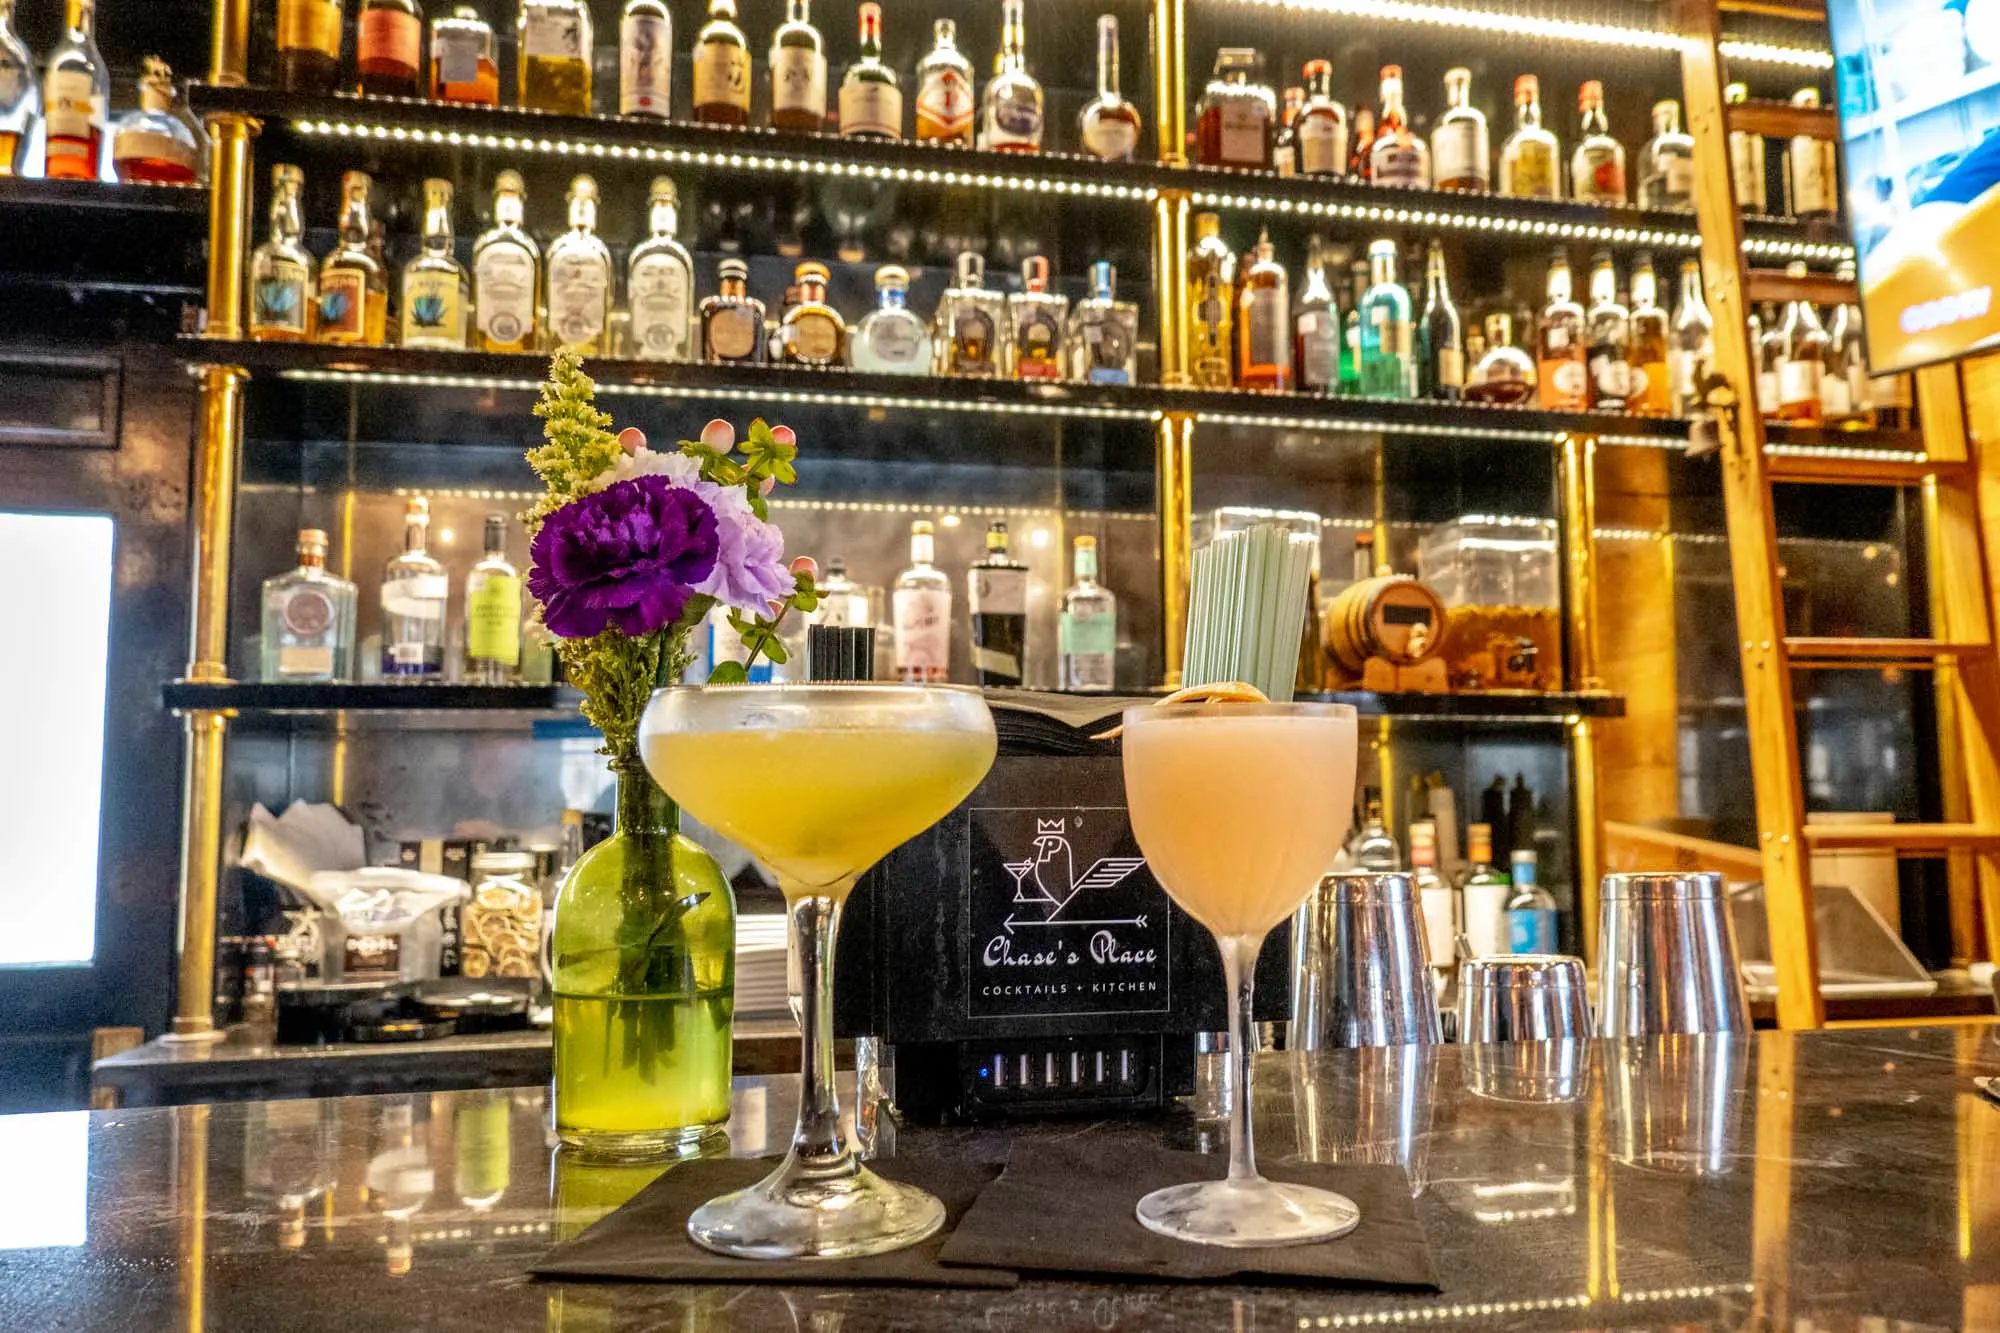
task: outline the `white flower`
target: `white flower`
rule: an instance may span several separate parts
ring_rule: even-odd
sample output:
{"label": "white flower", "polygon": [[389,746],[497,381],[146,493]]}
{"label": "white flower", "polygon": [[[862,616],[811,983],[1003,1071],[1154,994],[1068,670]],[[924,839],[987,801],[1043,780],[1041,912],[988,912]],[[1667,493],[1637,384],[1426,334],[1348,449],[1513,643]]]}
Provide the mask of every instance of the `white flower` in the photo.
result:
{"label": "white flower", "polygon": [[700,462],[679,452],[660,452],[641,448],[631,452],[622,453],[615,463],[580,489],[585,493],[600,492],[620,482],[648,475],[664,476],[676,484],[690,485],[700,479]]}

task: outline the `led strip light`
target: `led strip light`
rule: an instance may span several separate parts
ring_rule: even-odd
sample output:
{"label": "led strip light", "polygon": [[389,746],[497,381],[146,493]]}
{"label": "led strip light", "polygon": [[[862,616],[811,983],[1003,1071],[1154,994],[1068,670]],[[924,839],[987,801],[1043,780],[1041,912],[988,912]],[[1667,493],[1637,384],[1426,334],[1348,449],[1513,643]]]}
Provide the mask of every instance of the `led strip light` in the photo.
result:
{"label": "led strip light", "polygon": [[[1227,412],[1197,412],[1198,424],[1303,430],[1327,433],[1373,433],[1427,437],[1497,439],[1547,444],[1565,432],[1533,429],[1509,425],[1440,424],[1360,420],[1347,421],[1257,413]],[[1598,433],[1592,436],[1600,444],[1669,448],[1685,448],[1686,440],[1668,436],[1623,435]],[[1513,409],[1494,407],[1474,410],[1488,411],[1496,422],[1504,421]]]}

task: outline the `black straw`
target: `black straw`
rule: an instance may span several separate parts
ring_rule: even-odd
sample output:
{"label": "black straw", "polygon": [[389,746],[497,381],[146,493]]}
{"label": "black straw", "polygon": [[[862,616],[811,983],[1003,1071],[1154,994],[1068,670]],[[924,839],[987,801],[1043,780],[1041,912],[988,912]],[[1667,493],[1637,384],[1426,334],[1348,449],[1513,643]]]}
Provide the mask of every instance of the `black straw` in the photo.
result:
{"label": "black straw", "polygon": [[873,628],[815,625],[808,628],[806,675],[808,682],[823,683],[872,680],[874,676],[874,632]]}

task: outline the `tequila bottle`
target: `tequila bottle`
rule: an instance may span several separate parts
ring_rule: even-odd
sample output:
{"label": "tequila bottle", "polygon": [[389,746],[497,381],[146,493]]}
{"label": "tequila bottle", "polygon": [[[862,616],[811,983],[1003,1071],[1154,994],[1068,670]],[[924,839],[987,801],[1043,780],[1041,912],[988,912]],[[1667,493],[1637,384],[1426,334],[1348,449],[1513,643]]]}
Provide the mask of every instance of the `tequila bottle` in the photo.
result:
{"label": "tequila bottle", "polygon": [[438,679],[443,671],[448,582],[443,566],[426,551],[430,515],[428,499],[414,496],[406,504],[404,551],[387,563],[380,591],[382,617],[381,674],[386,678],[409,680]]}
{"label": "tequila bottle", "polygon": [[403,269],[401,288],[401,345],[405,347],[463,350],[467,343],[467,318],[471,295],[468,273],[455,257],[451,217],[452,187],[447,180],[431,179],[424,183],[425,214],[419,253]]}
{"label": "tequila bottle", "polygon": [[107,141],[106,131],[110,96],[108,68],[94,38],[96,0],[69,0],[65,32],[49,56],[43,88],[46,138],[45,175],[52,179],[92,180],[105,178]]}
{"label": "tequila bottle", "polygon": [[591,16],[582,0],[521,0],[518,21],[518,102],[524,108],[568,115],[589,115],[592,108],[592,62],[593,44]]}
{"label": "tequila bottle", "polygon": [[819,368],[843,365],[847,358],[847,331],[844,321],[827,301],[828,267],[817,261],[807,261],[796,266],[794,275],[799,299],[786,310],[782,321],[786,360],[794,364]]}
{"label": "tequila bottle", "polygon": [[1291,387],[1291,318],[1287,271],[1275,259],[1267,231],[1261,234],[1238,289],[1236,320],[1238,383],[1241,388],[1272,392],[1288,391]]}
{"label": "tequila bottle", "polygon": [[1558,948],[1557,909],[1554,897],[1537,883],[1537,856],[1533,850],[1522,849],[1513,851],[1511,859],[1511,877],[1514,889],[1506,908],[1509,952],[1516,954],[1555,954]]}
{"label": "tequila bottle", "polygon": [[1249,48],[1223,48],[1217,52],[1212,77],[1206,88],[1197,113],[1197,160],[1203,165],[1263,170],[1271,167],[1273,131],[1277,112],[1275,95],[1268,85],[1249,83],[1250,75],[1259,66],[1258,52]]}
{"label": "tequila bottle", "polygon": [[1574,152],[1571,171],[1574,196],[1578,201],[1608,205],[1623,205],[1627,199],[1625,150],[1610,133],[1604,107],[1604,94],[1601,82],[1593,80],[1582,84],[1579,91],[1580,130],[1581,140]]}
{"label": "tequila bottle", "polygon": [[496,39],[492,28],[472,5],[456,5],[449,15],[432,20],[428,87],[432,100],[496,107],[499,101],[499,81]]}
{"label": "tequila bottle", "polygon": [[1426,298],[1421,320],[1417,327],[1419,342],[1418,354],[1419,390],[1424,396],[1454,401],[1461,396],[1465,378],[1465,351],[1462,324],[1459,314],[1450,297],[1443,249],[1440,242],[1433,240],[1429,244],[1426,262]]}
{"label": "tequila bottle", "polygon": [[1295,127],[1295,150],[1297,170],[1302,175],[1336,176],[1345,175],[1349,167],[1349,137],[1347,109],[1331,95],[1332,66],[1328,60],[1308,61],[1303,68],[1307,92],[1307,98]]}
{"label": "tequila bottle", "polygon": [[968,568],[967,577],[973,668],[978,684],[993,687],[1019,687],[1023,682],[1027,648],[1027,617],[1028,569],[1011,558],[1008,550],[1009,536],[1006,522],[993,522],[985,535],[986,556]]}
{"label": "tequila bottle", "polygon": [[1232,337],[1236,267],[1236,256],[1219,234],[1220,217],[1210,212],[1195,215],[1195,240],[1188,263],[1190,370],[1196,388],[1228,388],[1233,384]]}
{"label": "tequila bottle", "polygon": [[1310,238],[1304,285],[1292,313],[1294,386],[1303,393],[1333,394],[1338,385],[1342,331],[1339,309],[1325,273],[1325,255],[1323,239],[1316,234]]}
{"label": "tequila bottle", "polygon": [[1431,182],[1430,148],[1410,128],[1404,106],[1403,80],[1400,66],[1384,66],[1381,72],[1382,112],[1370,151],[1371,177],[1376,184],[1390,187],[1427,188]]}
{"label": "tequila bottle", "polygon": [[1136,380],[1137,307],[1132,303],[1115,300],[1116,271],[1110,261],[1100,260],[1093,263],[1090,272],[1090,296],[1078,303],[1070,318],[1068,330],[1069,378],[1086,383],[1130,385]]}
{"label": "tequila bottle", "polygon": [[915,138],[955,146],[971,146],[975,139],[977,102],[975,98],[972,67],[955,44],[955,25],[951,19],[937,19],[934,24],[934,45],[917,68],[918,89],[915,112]]}
{"label": "tequila bottle", "polygon": [[663,120],[671,117],[671,76],[673,61],[672,20],[663,0],[627,0],[620,22],[619,41],[619,112],[627,116],[643,116]]}
{"label": "tequila bottle", "polygon": [[516,679],[520,663],[522,611],[522,587],[518,570],[506,557],[508,521],[504,514],[489,514],[484,523],[482,558],[468,574],[465,593],[465,680],[478,684],[504,684]]}
{"label": "tequila bottle", "polygon": [[1060,688],[1067,691],[1109,693],[1115,688],[1117,636],[1117,599],[1099,582],[1098,539],[1085,534],[1073,540],[1073,582],[1064,594],[1058,624],[1059,633],[1058,656]]}
{"label": "tequila bottle", "polygon": [[894,628],[895,669],[898,680],[914,683],[941,683],[949,679],[951,608],[950,580],[935,567],[935,544],[933,524],[919,519],[911,524],[910,565],[897,578],[891,599]]}
{"label": "tequila bottle", "polygon": [[694,120],[703,123],[741,125],[748,124],[751,96],[751,61],[745,37],[738,24],[736,0],[708,0],[708,19],[697,35],[693,58],[692,91]]}
{"label": "tequila bottle", "polygon": [[1023,0],[1003,0],[1003,30],[999,72],[989,81],[983,101],[981,132],[982,146],[993,151],[1040,152],[1044,127],[1043,90],[1026,67],[1023,21]]}
{"label": "tequila bottle", "polygon": [[1704,384],[1713,361],[1713,320],[1705,304],[1699,261],[1687,258],[1681,264],[1679,297],[1672,323],[1669,363],[1672,409],[1677,416],[1692,416],[1706,404]]}
{"label": "tequila bottle", "polygon": [[170,66],[154,57],[146,57],[139,86],[140,107],[119,118],[112,137],[112,157],[117,180],[127,182],[190,185],[196,183],[201,171],[201,147],[188,123],[175,114],[176,91]]}
{"label": "tequila bottle", "polygon": [[302,244],[303,226],[301,200],[304,178],[300,168],[281,163],[273,167],[269,239],[252,254],[249,273],[250,303],[249,335],[253,341],[304,342],[311,338],[311,318],[314,301],[313,258]]}
{"label": "tequila bottle", "polygon": [[[1761,215],[1768,214],[1766,143],[1761,135],[1732,129],[1727,135],[1733,183],[1738,206],[1747,213]],[[1725,101],[1729,104],[1742,104],[1748,102],[1748,86],[1742,83],[1730,83],[1725,89]]]}
{"label": "tequila bottle", "polygon": [[1631,329],[1629,310],[1618,301],[1617,279],[1612,256],[1607,252],[1596,253],[1589,284],[1590,303],[1585,315],[1589,378],[1589,406],[1592,410],[1616,412],[1626,410],[1632,391],[1629,363]]}
{"label": "tequila bottle", "polygon": [[1448,108],[1431,134],[1436,189],[1483,194],[1490,189],[1491,163],[1488,126],[1484,114],[1471,104],[1469,94],[1470,70],[1456,67],[1444,74]]}
{"label": "tequila bottle", "polygon": [[1373,241],[1368,249],[1370,285],[1359,303],[1359,372],[1361,393],[1372,396],[1392,398],[1412,398],[1415,388],[1412,307],[1408,292],[1398,283],[1396,274],[1397,246],[1392,240]]}
{"label": "tequila bottle", "polygon": [[1470,372],[1463,396],[1466,401],[1500,405],[1527,404],[1535,395],[1536,373],[1534,361],[1513,343],[1512,318],[1504,312],[1488,315],[1485,324],[1485,350]]}
{"label": "tequila bottle", "polygon": [[1097,94],[1079,113],[1079,141],[1085,151],[1101,159],[1111,161],[1131,161],[1143,131],[1142,117],[1136,107],[1123,98],[1120,90],[1118,28],[1116,16],[1107,14],[1098,19]]}
{"label": "tequila bottle", "polygon": [[[1811,301],[1797,300],[1788,303],[1780,331],[1782,356],[1779,366],[1778,418],[1801,425],[1816,426],[1823,423],[1822,385],[1829,340]],[[1801,280],[1807,276],[1807,266],[1801,261],[1787,265],[1787,276]]]}
{"label": "tequila bottle", "polygon": [[[1800,219],[1822,219],[1835,217],[1839,211],[1837,146],[1833,141],[1810,134],[1792,136],[1787,145],[1785,157],[1785,183],[1790,215]],[[1804,88],[1795,93],[1790,101],[1795,107],[1817,108],[1820,104],[1818,89]]]}
{"label": "tequila bottle", "polygon": [[339,79],[342,44],[343,0],[278,0],[276,41],[278,86],[281,91],[323,94],[333,92]]}
{"label": "tequila bottle", "polygon": [[1009,339],[1006,298],[984,286],[984,259],[976,253],[966,252],[957,256],[955,285],[944,293],[936,311],[934,337],[941,373],[960,377],[997,378],[1008,363]]}
{"label": "tequila bottle", "polygon": [[1693,138],[1681,130],[1679,102],[1669,99],[1655,103],[1652,114],[1654,134],[1642,150],[1637,202],[1640,207],[1655,209],[1691,209],[1693,205],[1694,167],[1692,158]]}
{"label": "tequila bottle", "polygon": [[926,374],[932,371],[934,345],[922,320],[906,307],[910,278],[906,269],[895,265],[883,265],[875,273],[878,307],[855,327],[850,342],[850,364],[857,370],[894,374]]}
{"label": "tequila bottle", "polygon": [[504,169],[496,181],[494,201],[494,226],[478,238],[473,251],[474,321],[478,348],[487,352],[516,353],[535,351],[539,344],[538,312],[542,259],[538,245],[523,228],[525,186],[518,172]]}
{"label": "tequila bottle", "polygon": [[694,281],[691,255],[677,239],[677,192],[673,181],[661,176],[653,181],[650,196],[649,237],[633,249],[628,260],[627,283],[631,355],[642,360],[682,362],[692,360],[691,338],[694,309]]}
{"label": "tequila bottle", "polygon": [[363,95],[413,98],[419,96],[423,80],[421,55],[423,32],[422,15],[415,0],[361,0],[357,22],[356,71]]}
{"label": "tequila bottle", "polygon": [[1552,258],[1547,281],[1547,300],[1537,327],[1537,367],[1541,408],[1550,410],[1581,411],[1587,406],[1591,389],[1583,310],[1574,300],[1571,274],[1566,253],[1558,250]]}
{"label": "tequila bottle", "polygon": [[31,53],[13,28],[14,0],[0,0],[0,176],[20,176],[25,169],[29,149],[41,120],[41,95]]}
{"label": "tequila bottle", "polygon": [[548,251],[546,303],[549,334],[558,344],[572,347],[585,356],[601,355],[606,343],[613,298],[613,272],[610,251],[596,234],[598,191],[594,178],[581,174],[573,180],[568,195],[568,230],[551,244]]}
{"label": "tequila bottle", "polygon": [[764,360],[766,345],[764,333],[765,306],[747,293],[748,265],[739,258],[722,260],[718,267],[718,292],[700,302],[700,314],[705,360],[712,364],[758,364]]}
{"label": "tequila bottle", "polygon": [[267,681],[332,681],[352,678],[353,670],[356,588],[326,570],[327,533],[309,528],[298,532],[298,568],[265,580],[262,585],[261,678]]}
{"label": "tequila bottle", "polygon": [[1672,395],[1668,366],[1669,322],[1666,310],[1657,303],[1657,281],[1650,252],[1640,252],[1635,258],[1631,284],[1630,349],[1629,353],[1630,383],[1627,410],[1650,416],[1667,416],[1672,409]]}
{"label": "tequila bottle", "polygon": [[771,123],[775,128],[818,132],[826,129],[827,67],[822,36],[810,21],[808,0],[789,0],[787,19],[774,33],[768,61],[771,81]]}
{"label": "tequila bottle", "polygon": [[859,6],[859,58],[847,69],[840,92],[840,129],[843,137],[885,141],[901,140],[903,99],[896,72],[882,60],[882,34],[880,5],[870,1]]}
{"label": "tequila bottle", "polygon": [[1499,170],[1499,191],[1503,196],[1555,200],[1562,193],[1559,145],[1556,136],[1543,127],[1537,76],[1521,75],[1515,82],[1516,127],[1502,146]]}
{"label": "tequila bottle", "polygon": [[1463,925],[1473,957],[1486,958],[1510,952],[1507,930],[1506,907],[1513,893],[1510,879],[1493,865],[1492,828],[1487,823],[1472,823],[1467,827],[1469,868],[1461,890]]}
{"label": "tequila bottle", "polygon": [[1046,258],[1036,254],[1022,263],[1023,291],[1007,296],[1008,323],[1011,336],[1011,377],[1023,380],[1062,379],[1064,338],[1068,309],[1068,299],[1049,290],[1049,265]]}
{"label": "tequila bottle", "polygon": [[318,279],[316,336],[319,342],[342,345],[384,345],[387,331],[387,272],[370,248],[371,226],[369,211],[370,178],[361,172],[350,172],[342,175],[343,205],[338,246],[322,260]]}

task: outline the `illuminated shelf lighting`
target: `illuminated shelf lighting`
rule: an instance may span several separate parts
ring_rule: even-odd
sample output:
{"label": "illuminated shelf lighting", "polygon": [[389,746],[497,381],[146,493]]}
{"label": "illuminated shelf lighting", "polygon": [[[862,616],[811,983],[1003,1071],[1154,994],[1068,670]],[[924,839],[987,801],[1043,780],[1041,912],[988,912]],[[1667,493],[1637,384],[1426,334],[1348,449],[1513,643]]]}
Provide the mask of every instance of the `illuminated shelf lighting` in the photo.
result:
{"label": "illuminated shelf lighting", "polygon": [[1320,13],[1388,21],[1405,22],[1522,37],[1677,53],[1681,43],[1679,35],[1652,29],[1549,18],[1409,0],[1233,0],[1239,5]]}
{"label": "illuminated shelf lighting", "polygon": [[1834,65],[1833,53],[1824,50],[1788,47],[1768,43],[1733,39],[1724,39],[1718,43],[1718,49],[1725,59],[1742,63],[1756,63],[1771,64],[1822,71],[1831,70]]}
{"label": "illuminated shelf lighting", "polygon": [[[1503,425],[1488,426],[1464,421],[1441,424],[1292,416],[1270,413],[1202,412],[1197,414],[1199,424],[1305,430],[1324,432],[1370,432],[1391,435],[1456,438],[1474,435],[1481,439],[1513,440],[1544,444],[1552,443],[1562,432]],[[1672,448],[1685,448],[1685,441],[1668,436],[1650,436],[1598,433],[1593,436],[1601,444]],[[1460,403],[1461,411],[1490,413],[1494,421],[1505,421],[1511,409],[1500,407],[1483,408]]]}
{"label": "illuminated shelf lighting", "polygon": [[1766,444],[1765,455],[1772,456],[1891,462],[1906,462],[1916,466],[1930,461],[1927,453],[1910,450],[1853,446],[1820,446],[1777,444]]}
{"label": "illuminated shelf lighting", "polygon": [[[1539,1311],[1584,1309],[1600,1303],[1586,1294],[1533,1299],[1426,1305],[1404,1303],[1362,1312],[1298,1317],[1295,1325],[1299,1330],[1380,1327],[1386,1325],[1428,1324]],[[1622,1304],[1640,1304],[1707,1300],[1753,1294],[1754,1282],[1695,1285],[1619,1293],[1610,1299]]]}

